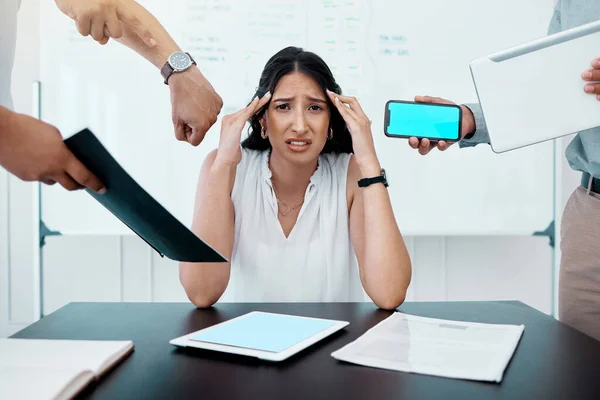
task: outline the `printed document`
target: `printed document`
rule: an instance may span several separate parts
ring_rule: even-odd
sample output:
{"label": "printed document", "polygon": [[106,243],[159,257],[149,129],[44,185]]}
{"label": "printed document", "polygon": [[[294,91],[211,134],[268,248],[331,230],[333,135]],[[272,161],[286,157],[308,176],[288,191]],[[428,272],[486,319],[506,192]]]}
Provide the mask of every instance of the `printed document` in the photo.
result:
{"label": "printed document", "polygon": [[331,354],[336,359],[365,366],[400,371],[453,378],[497,382],[501,382],[505,370],[513,355],[524,330],[524,325],[499,325],[446,320],[422,317],[396,312],[352,342]]}

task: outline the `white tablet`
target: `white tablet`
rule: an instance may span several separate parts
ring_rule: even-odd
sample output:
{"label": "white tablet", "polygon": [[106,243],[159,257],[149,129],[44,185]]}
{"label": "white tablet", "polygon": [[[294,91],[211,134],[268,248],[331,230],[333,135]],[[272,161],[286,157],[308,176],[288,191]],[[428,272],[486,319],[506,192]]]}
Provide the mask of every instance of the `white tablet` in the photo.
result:
{"label": "white tablet", "polygon": [[349,325],[350,322],[255,311],[172,340],[171,344],[182,347],[191,347],[249,356],[271,361],[282,361],[304,349]]}
{"label": "white tablet", "polygon": [[600,126],[600,115],[597,98],[584,92],[585,81],[580,77],[582,73],[591,68],[591,62],[600,55],[600,21],[596,21],[474,60],[470,64],[473,80],[489,133],[491,148],[498,153],[527,146]]}

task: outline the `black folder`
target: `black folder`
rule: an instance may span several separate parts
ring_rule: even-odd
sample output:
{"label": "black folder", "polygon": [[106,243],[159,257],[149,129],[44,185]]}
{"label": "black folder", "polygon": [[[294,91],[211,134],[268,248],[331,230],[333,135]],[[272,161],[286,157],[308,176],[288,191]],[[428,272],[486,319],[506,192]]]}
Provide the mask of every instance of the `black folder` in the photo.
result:
{"label": "black folder", "polygon": [[64,141],[66,145],[83,164],[103,182],[107,189],[105,193],[101,195],[89,189],[85,190],[114,215],[118,218],[161,255],[177,261],[190,262],[225,262],[229,261],[204,242],[171,214],[141,187],[119,164],[89,129],[85,129]]}

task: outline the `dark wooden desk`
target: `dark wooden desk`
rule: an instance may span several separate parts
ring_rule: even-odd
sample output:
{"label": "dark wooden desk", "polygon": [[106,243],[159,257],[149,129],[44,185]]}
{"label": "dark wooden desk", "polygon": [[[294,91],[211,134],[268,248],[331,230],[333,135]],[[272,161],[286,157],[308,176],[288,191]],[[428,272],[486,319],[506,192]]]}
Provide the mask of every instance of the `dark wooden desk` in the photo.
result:
{"label": "dark wooden desk", "polygon": [[[250,399],[435,399],[600,399],[600,343],[589,337],[519,302],[450,302],[446,303],[405,303],[398,310],[422,316],[490,323],[525,324],[524,334],[500,384],[465,381],[367,368],[337,361],[329,355],[391,314],[368,303],[353,304],[221,304],[212,309],[198,310],[190,304],[166,303],[72,303],[14,335],[19,338],[84,339],[99,340],[133,340],[135,352],[81,395],[86,398],[117,399],[184,399],[188,398],[219,399],[239,398]],[[249,358],[195,349],[178,349],[167,342],[173,338],[252,311],[257,310],[345,320],[351,323],[346,329],[281,363],[271,363]]]}

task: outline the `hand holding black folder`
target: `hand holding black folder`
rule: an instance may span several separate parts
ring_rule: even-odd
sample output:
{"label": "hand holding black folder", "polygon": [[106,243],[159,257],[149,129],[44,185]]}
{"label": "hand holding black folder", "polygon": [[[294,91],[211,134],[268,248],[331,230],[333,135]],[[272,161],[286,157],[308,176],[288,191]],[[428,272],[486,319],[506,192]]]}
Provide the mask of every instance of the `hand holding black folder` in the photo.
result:
{"label": "hand holding black folder", "polygon": [[107,191],[102,195],[89,190],[87,192],[145,241],[161,255],[177,261],[190,262],[227,262],[228,260],[204,242],[180,222],[143,189],[116,161],[90,130],[85,129],[64,141],[66,145],[81,162],[105,184]]}

